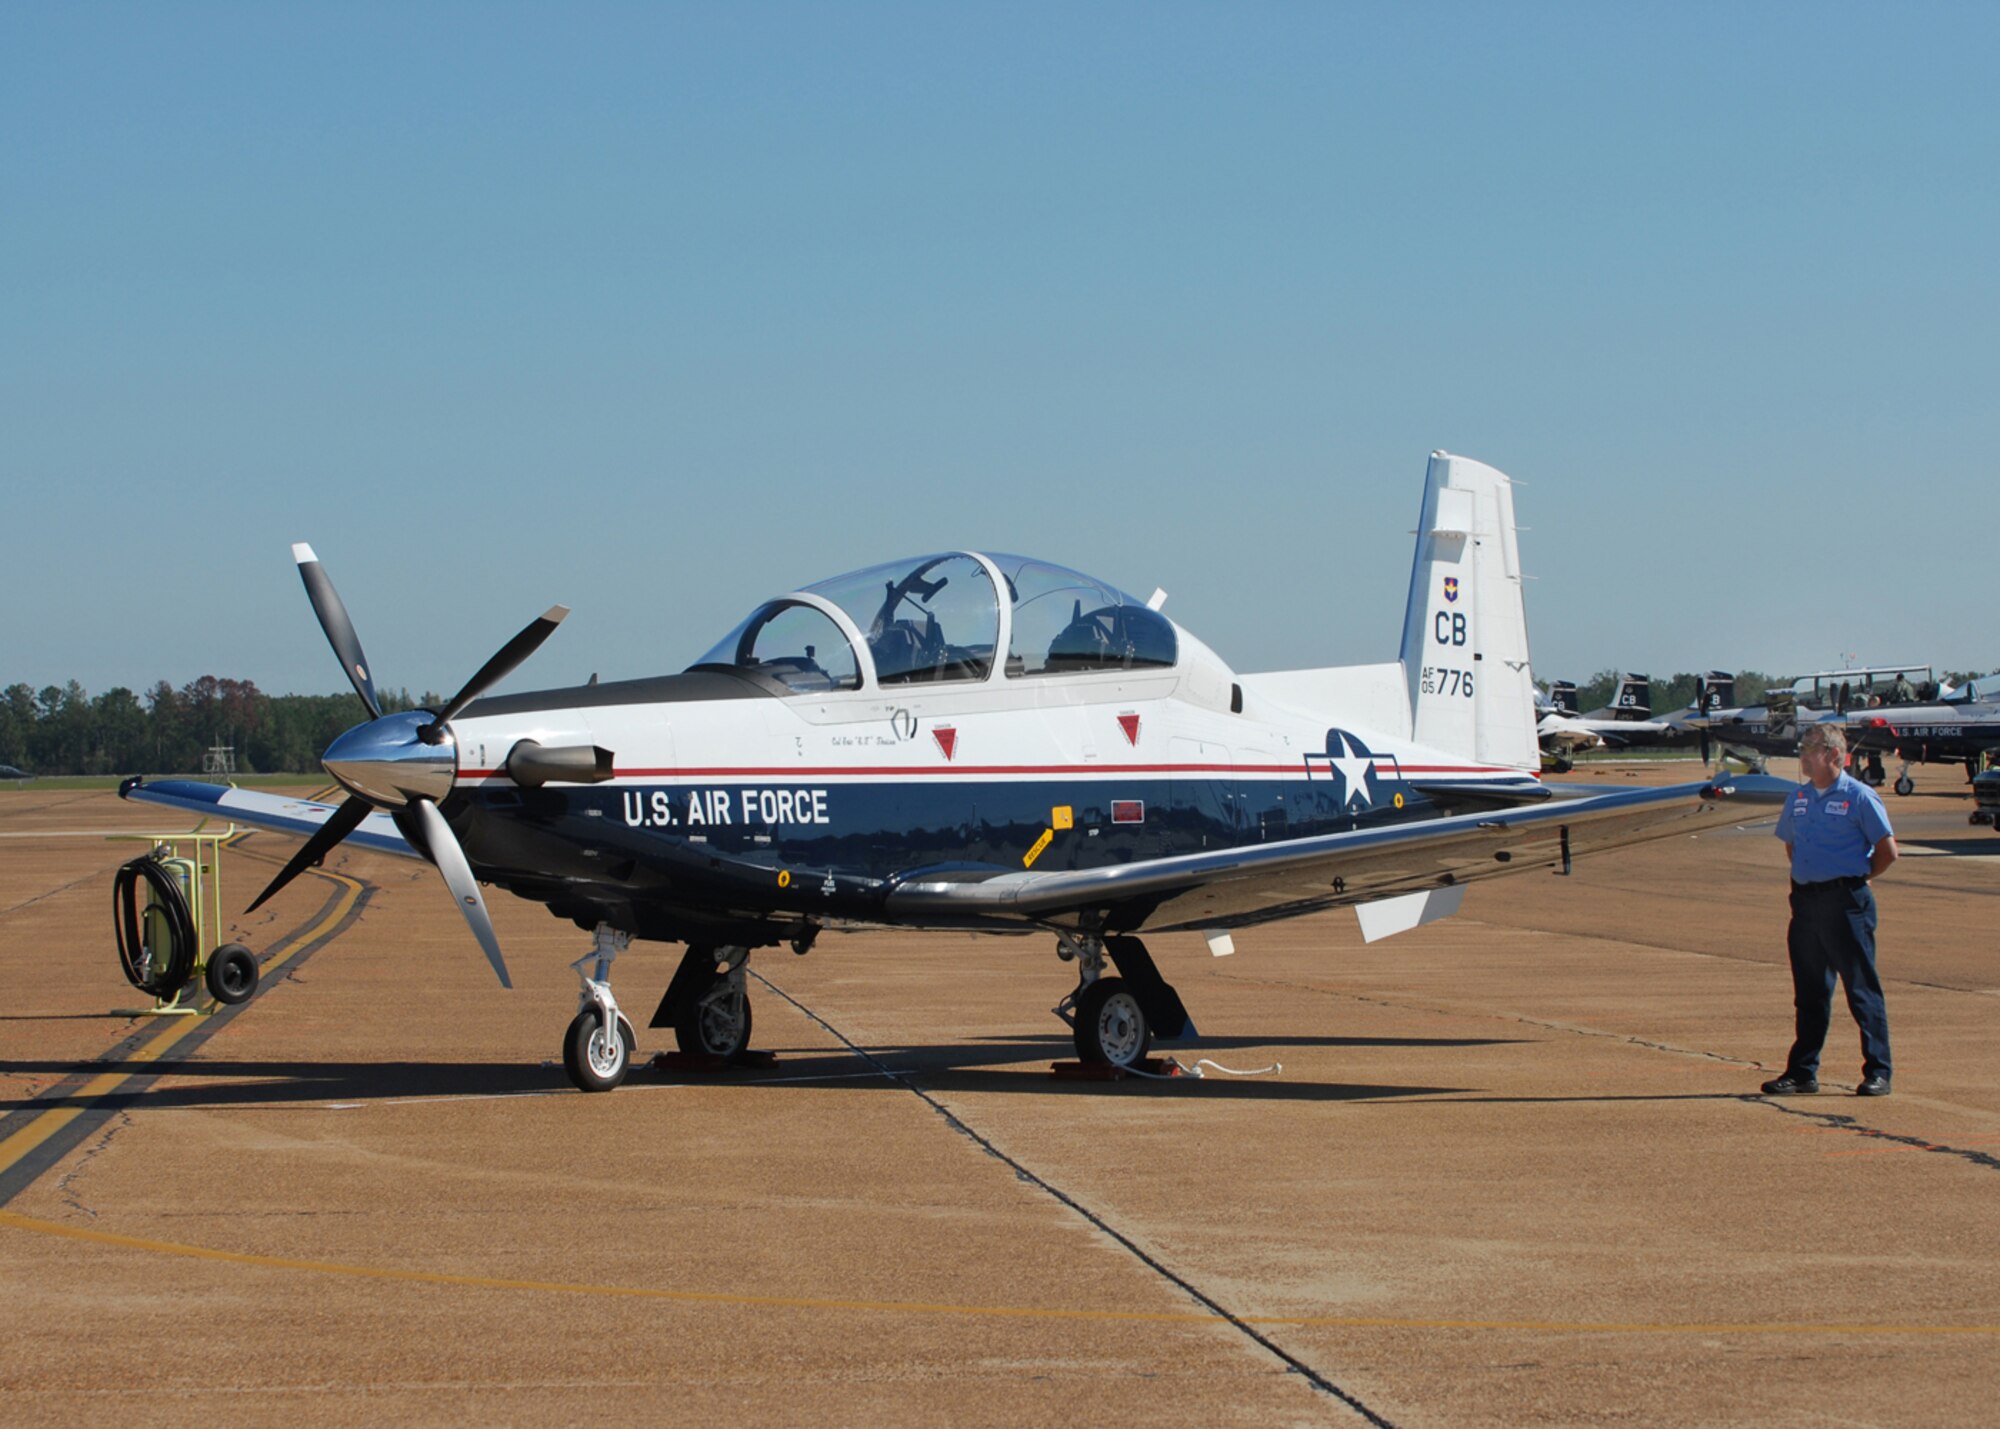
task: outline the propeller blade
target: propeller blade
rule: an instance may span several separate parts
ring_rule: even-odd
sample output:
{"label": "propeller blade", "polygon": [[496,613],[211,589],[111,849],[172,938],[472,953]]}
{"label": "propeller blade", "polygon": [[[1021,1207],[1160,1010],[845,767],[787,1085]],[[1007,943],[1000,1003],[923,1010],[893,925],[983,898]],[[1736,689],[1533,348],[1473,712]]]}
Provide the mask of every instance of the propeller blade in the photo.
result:
{"label": "propeller blade", "polygon": [[510,989],[512,985],[491,921],[472,871],[455,836],[434,803],[422,798],[411,801],[406,811],[421,828],[429,857],[443,876],[468,924],[503,986]]}
{"label": "propeller blade", "polygon": [[557,605],[530,623],[486,662],[436,716],[435,725],[442,725],[454,717],[488,688],[510,673],[542,644],[570,612],[568,607]]}
{"label": "propeller blade", "polygon": [[369,801],[352,795],[339,808],[311,837],[249,906],[245,913],[253,912],[306,869],[318,863],[366,818],[373,808]]}
{"label": "propeller blade", "polygon": [[373,719],[381,718],[382,712],[366,658],[347,612],[330,579],[309,544],[294,543],[292,550],[308,595],[320,624],[352,685]]}

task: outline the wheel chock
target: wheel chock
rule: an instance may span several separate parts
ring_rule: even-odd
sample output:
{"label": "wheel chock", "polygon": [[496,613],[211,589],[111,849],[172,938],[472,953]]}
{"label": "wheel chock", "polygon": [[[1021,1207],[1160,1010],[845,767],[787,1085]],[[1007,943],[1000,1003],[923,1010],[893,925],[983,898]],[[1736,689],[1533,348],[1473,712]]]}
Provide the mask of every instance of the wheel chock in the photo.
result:
{"label": "wheel chock", "polygon": [[676,1050],[657,1053],[651,1063],[653,1069],[678,1073],[711,1075],[734,1070],[775,1068],[778,1061],[776,1053],[765,1050],[746,1050],[729,1057],[700,1053],[689,1053]]}
{"label": "wheel chock", "polygon": [[1167,1058],[1145,1058],[1132,1069],[1101,1063],[1089,1063],[1077,1061],[1060,1061],[1051,1064],[1050,1072],[1053,1079],[1097,1082],[1122,1080],[1136,1071],[1150,1076],[1171,1078],[1183,1076],[1185,1072],[1178,1062]]}

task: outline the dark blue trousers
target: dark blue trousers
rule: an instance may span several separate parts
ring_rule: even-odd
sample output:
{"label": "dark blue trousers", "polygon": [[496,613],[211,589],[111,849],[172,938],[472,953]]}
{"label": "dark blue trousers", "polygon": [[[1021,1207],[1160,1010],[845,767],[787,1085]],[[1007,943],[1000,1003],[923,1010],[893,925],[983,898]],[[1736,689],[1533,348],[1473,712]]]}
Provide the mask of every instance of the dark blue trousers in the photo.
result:
{"label": "dark blue trousers", "polygon": [[1858,880],[1852,888],[1842,884],[1792,885],[1788,947],[1795,991],[1796,1039],[1786,1064],[1789,1073],[1815,1078],[1829,1026],[1832,997],[1836,976],[1844,986],[1848,1007],[1860,1029],[1864,1076],[1891,1076],[1891,1058],[1884,996],[1876,966],[1877,907],[1871,888]]}

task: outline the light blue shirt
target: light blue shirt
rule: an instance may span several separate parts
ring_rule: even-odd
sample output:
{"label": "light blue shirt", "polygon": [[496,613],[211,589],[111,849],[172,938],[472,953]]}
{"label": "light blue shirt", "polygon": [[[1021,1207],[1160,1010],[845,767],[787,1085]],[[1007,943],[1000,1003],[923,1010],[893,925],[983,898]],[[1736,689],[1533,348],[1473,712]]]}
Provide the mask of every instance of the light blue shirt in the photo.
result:
{"label": "light blue shirt", "polygon": [[1883,805],[1875,791],[1843,771],[1823,793],[1809,781],[1800,785],[1782,808],[1775,831],[1778,838],[1792,846],[1792,878],[1799,883],[1814,883],[1842,877],[1867,876],[1871,852],[1878,842],[1894,834]]}

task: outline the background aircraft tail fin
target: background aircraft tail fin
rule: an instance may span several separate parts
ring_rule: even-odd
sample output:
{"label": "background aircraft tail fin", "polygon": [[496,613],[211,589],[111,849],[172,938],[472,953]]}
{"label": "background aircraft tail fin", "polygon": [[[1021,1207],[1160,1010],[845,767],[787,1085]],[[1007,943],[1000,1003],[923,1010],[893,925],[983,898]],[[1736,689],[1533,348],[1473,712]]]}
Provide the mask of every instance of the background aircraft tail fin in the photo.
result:
{"label": "background aircraft tail fin", "polygon": [[1495,469],[1467,458],[1435,451],[1429,462],[1401,648],[1415,740],[1480,764],[1539,769],[1534,696],[1510,478]]}
{"label": "background aircraft tail fin", "polygon": [[1612,705],[1613,718],[1644,720],[1650,718],[1651,711],[1650,676],[1628,673],[1623,675]]}

